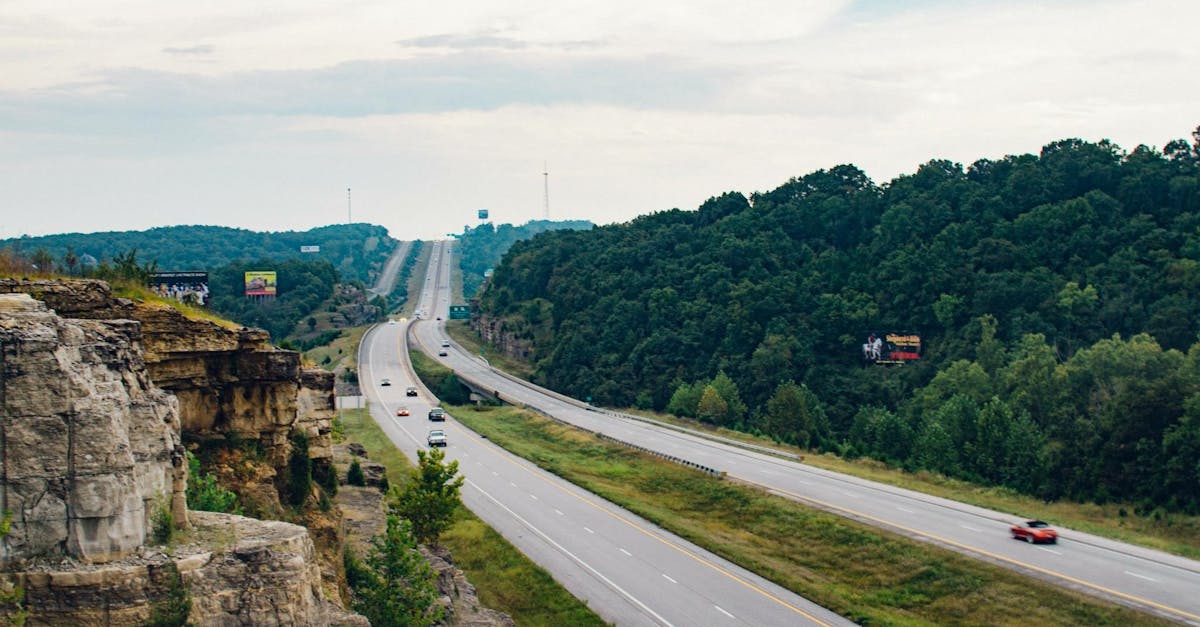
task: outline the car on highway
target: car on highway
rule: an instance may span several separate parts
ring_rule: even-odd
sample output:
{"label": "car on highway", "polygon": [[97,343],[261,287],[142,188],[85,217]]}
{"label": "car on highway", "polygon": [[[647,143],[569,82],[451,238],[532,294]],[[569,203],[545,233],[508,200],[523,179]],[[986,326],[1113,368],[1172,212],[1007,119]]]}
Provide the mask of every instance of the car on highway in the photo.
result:
{"label": "car on highway", "polygon": [[417,388],[413,386],[406,387],[406,396],[413,397],[418,396]]}
{"label": "car on highway", "polygon": [[448,353],[446,349],[440,349],[437,356],[444,357],[448,356]]}
{"label": "car on highway", "polygon": [[447,439],[444,431],[440,429],[429,430],[427,437],[427,442],[428,446],[433,447],[439,446],[443,447],[447,447]]}
{"label": "car on highway", "polygon": [[391,386],[391,384],[390,379],[386,378],[383,378],[380,383],[381,386]]}
{"label": "car on highway", "polygon": [[441,347],[445,348],[449,348],[451,343],[447,340],[443,340],[441,344]]}
{"label": "car on highway", "polygon": [[444,421],[446,416],[445,412],[442,408],[438,407],[433,407],[428,413],[428,419],[431,421]]}
{"label": "car on highway", "polygon": [[1014,539],[1022,540],[1032,543],[1056,543],[1058,536],[1056,530],[1051,527],[1048,523],[1040,520],[1030,520],[1014,524],[1011,528],[1011,534]]}
{"label": "car on highway", "polygon": [[393,319],[389,319],[388,322],[389,325],[396,325],[397,323],[397,321]]}
{"label": "car on highway", "polygon": [[396,416],[410,416],[410,411],[406,406],[402,406],[397,409]]}

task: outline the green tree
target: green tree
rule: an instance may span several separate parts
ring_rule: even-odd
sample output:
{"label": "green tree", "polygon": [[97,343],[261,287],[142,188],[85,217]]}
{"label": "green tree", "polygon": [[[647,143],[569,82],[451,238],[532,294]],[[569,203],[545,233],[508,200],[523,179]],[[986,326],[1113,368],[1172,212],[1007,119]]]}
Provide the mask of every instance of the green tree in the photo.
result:
{"label": "green tree", "polygon": [[667,412],[678,416],[696,418],[697,410],[704,390],[704,386],[697,384],[680,383],[671,397],[666,408]]}
{"label": "green tree", "polygon": [[221,486],[213,475],[202,472],[199,459],[191,452],[187,451],[186,457],[189,468],[186,495],[188,508],[194,510],[226,513],[241,514],[242,510],[238,503],[237,494]]}
{"label": "green tree", "polygon": [[347,483],[356,486],[365,486],[365,477],[361,466],[358,460],[354,459],[350,464],[347,475]]}
{"label": "green tree", "polygon": [[294,432],[289,438],[291,445],[287,471],[284,481],[284,487],[283,494],[285,502],[295,508],[299,508],[312,493],[312,461],[309,456],[309,443],[308,438],[304,433]]}
{"label": "green tree", "polygon": [[458,461],[453,461],[446,465],[444,450],[434,449],[418,451],[418,467],[410,471],[410,479],[396,497],[392,507],[395,513],[411,522],[414,535],[421,543],[436,544],[441,534],[451,524],[454,513],[460,503],[460,490],[466,478],[458,475]]}
{"label": "green tree", "polygon": [[411,524],[393,513],[387,515],[386,534],[372,538],[372,547],[365,559],[365,568],[354,569],[354,609],[368,619],[371,625],[379,627],[421,627],[434,624],[443,618],[443,608],[434,604],[438,594],[435,587],[436,575],[418,551]]}
{"label": "green tree", "polygon": [[818,398],[806,386],[798,385],[790,380],[779,385],[766,405],[766,410],[760,418],[759,425],[767,433],[777,434],[782,439],[804,448],[809,448],[815,444],[821,443],[828,434],[828,421],[823,407]]}
{"label": "green tree", "polygon": [[739,423],[745,418],[747,410],[746,406],[742,399],[736,383],[722,370],[714,378],[711,384],[726,405],[726,410],[719,420],[719,424],[726,426],[731,426]]}
{"label": "green tree", "polygon": [[697,417],[702,421],[714,424],[722,424],[728,412],[728,405],[713,385],[709,384],[704,387],[700,400],[697,406]]}

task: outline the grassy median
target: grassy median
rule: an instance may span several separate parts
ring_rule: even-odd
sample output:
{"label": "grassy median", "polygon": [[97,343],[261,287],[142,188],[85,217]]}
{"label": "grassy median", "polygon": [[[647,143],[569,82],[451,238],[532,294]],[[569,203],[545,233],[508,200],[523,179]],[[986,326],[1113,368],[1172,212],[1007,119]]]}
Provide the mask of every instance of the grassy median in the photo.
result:
{"label": "grassy median", "polygon": [[[441,543],[450,549],[456,566],[464,571],[476,590],[482,604],[510,615],[518,625],[534,627],[581,626],[601,626],[606,624],[581,601],[562,588],[546,571],[534,563],[464,507],[459,509],[455,523],[441,538]],[[343,433],[347,440],[361,443],[367,450],[370,459],[387,466],[389,482],[396,487],[404,484],[411,465],[407,457],[396,448],[365,410],[345,410],[341,420]]]}
{"label": "grassy median", "polygon": [[1156,617],[1113,605],[956,553],[855,522],[618,446],[520,409],[491,407],[454,407],[451,412],[459,420],[505,448],[720,555],[858,623],[872,625],[964,624],[983,625],[1051,624],[1058,625],[1110,625],[1167,624]]}

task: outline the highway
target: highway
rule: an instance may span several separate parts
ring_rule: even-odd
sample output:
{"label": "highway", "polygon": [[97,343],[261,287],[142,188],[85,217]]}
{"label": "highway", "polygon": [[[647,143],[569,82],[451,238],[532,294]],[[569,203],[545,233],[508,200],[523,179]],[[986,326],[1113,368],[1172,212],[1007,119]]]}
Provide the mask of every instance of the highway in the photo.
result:
{"label": "highway", "polygon": [[[436,358],[482,388],[497,391],[506,402],[527,405],[572,424],[727,473],[729,478],[755,484],[776,494],[947,547],[1022,572],[1153,613],[1178,622],[1200,625],[1200,562],[1059,527],[1060,541],[1055,545],[1031,545],[1012,540],[1007,529],[1019,517],[814,468],[794,460],[774,456],[663,427],[638,418],[604,411],[519,381],[491,369],[480,357],[467,353],[452,343],[448,356]],[[446,336],[440,324],[418,323],[414,333],[423,350],[433,356]],[[448,297],[448,278],[428,288],[442,308]],[[444,271],[449,267],[444,244],[437,252]],[[444,308],[437,315],[447,317]]]}
{"label": "highway", "polygon": [[[375,326],[364,336],[359,355],[359,379],[372,414],[391,440],[413,460],[430,427],[444,428],[448,436],[447,459],[457,461],[464,478],[463,503],[606,620],[618,625],[745,625],[750,626],[845,625],[848,621],[790,592],[506,452],[451,419],[442,424],[426,420],[431,398],[412,378],[403,347],[408,321]],[[449,276],[445,244],[435,242],[426,282],[417,306],[426,319],[414,323],[426,346],[435,354],[443,336],[435,318],[447,316]],[[422,389],[418,397],[407,397],[404,390],[411,384]],[[412,415],[403,417],[395,415],[399,406],[406,406]],[[379,385],[387,377],[391,385]]]}

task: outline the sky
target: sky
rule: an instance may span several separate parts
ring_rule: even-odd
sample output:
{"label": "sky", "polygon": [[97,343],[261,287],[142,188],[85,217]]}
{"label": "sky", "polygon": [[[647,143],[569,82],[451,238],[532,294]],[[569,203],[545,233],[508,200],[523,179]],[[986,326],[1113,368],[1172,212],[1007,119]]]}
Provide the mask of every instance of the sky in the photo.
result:
{"label": "sky", "polygon": [[488,208],[492,222],[519,224],[543,217],[548,193],[549,218],[612,223],[671,208],[692,209],[722,192],[768,192],[793,177],[850,162],[881,184],[937,158],[963,163],[1037,151],[1059,139],[1110,140],[1129,151],[1141,144],[1159,147],[1200,127],[1200,3],[1195,0],[739,0],[591,0],[461,0],[439,3],[375,1],[0,0],[0,238],[202,224],[270,231],[301,230],[350,220],[384,225],[397,239],[433,239],[477,224],[477,210]]}

